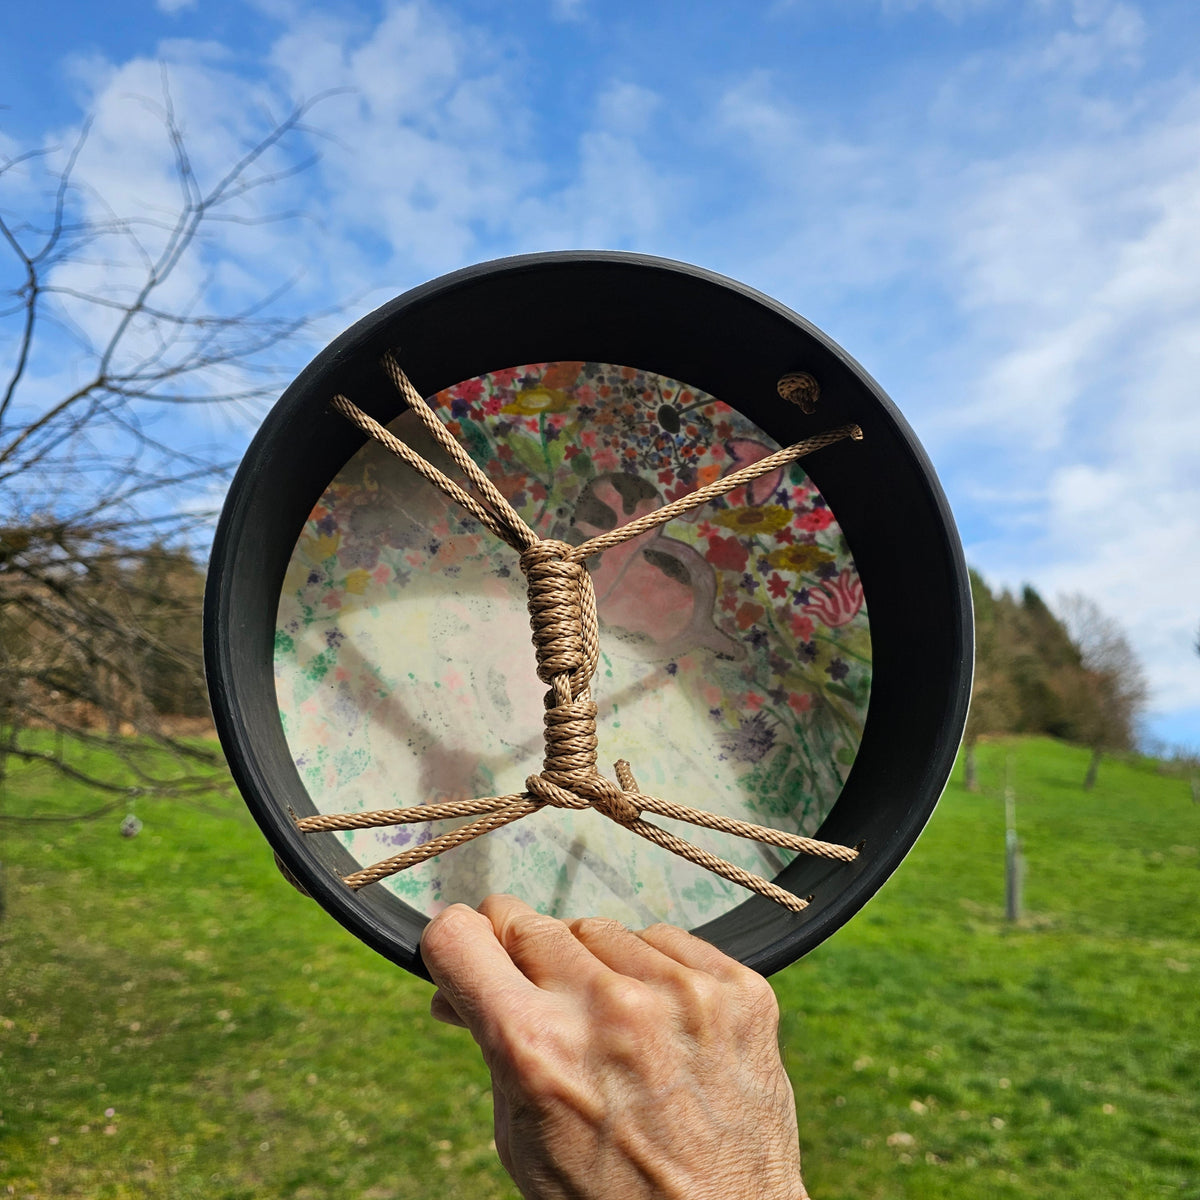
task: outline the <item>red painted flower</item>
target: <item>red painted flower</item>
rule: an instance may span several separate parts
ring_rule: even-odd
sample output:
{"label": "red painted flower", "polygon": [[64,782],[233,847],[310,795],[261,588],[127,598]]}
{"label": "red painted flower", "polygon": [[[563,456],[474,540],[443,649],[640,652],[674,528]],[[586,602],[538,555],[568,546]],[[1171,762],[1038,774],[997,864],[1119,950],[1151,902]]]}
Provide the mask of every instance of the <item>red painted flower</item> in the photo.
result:
{"label": "red painted flower", "polygon": [[746,630],[759,621],[766,612],[762,606],[745,601],[739,608],[734,619],[739,629]]}
{"label": "red painted flower", "polygon": [[778,573],[773,573],[771,577],[768,581],[768,588],[770,595],[776,598],[781,598],[787,595],[788,588],[786,583]]}
{"label": "red painted flower", "polygon": [[548,364],[543,374],[540,382],[542,387],[552,389],[564,389],[572,387],[575,383],[583,367],[583,363],[579,361],[556,361]]}
{"label": "red painted flower", "polygon": [[816,508],[801,515],[797,522],[801,528],[810,531],[819,531],[828,527],[834,520],[831,510],[827,508]]}
{"label": "red painted flower", "polygon": [[801,642],[809,642],[812,638],[815,626],[811,618],[800,613],[794,612],[789,614],[789,622],[793,633]]}
{"label": "red painted flower", "polygon": [[747,548],[735,537],[715,537],[710,540],[705,558],[716,568],[740,573],[745,570],[749,558]]}
{"label": "red painted flower", "polygon": [[864,597],[860,579],[851,568],[846,568],[833,580],[829,580],[809,589],[809,602],[804,607],[804,611],[818,617],[827,627],[834,628],[847,624],[861,609]]}

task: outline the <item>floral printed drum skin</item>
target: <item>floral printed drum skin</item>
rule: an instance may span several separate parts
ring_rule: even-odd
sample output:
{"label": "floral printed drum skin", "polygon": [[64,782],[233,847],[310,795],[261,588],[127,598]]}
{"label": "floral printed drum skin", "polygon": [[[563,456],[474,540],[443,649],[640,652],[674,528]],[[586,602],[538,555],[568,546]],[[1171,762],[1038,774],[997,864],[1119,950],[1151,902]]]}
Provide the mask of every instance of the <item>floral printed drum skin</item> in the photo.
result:
{"label": "floral printed drum skin", "polygon": [[[788,832],[813,835],[834,806],[859,749],[871,690],[871,638],[862,582],[835,515],[799,464],[792,464],[590,560],[600,622],[601,664],[594,681],[602,771],[627,758],[645,791]],[[277,612],[274,659],[278,705],[290,754],[318,812],[353,812],[517,792],[542,763],[542,685],[535,674],[524,583],[514,552],[382,447],[368,442],[331,481],[306,521],[286,569]],[[437,392],[430,402],[449,429],[538,535],[577,544],[764,457],[780,447],[746,416],[694,386],[626,365],[556,360],[495,370]],[[604,915],[638,927],[662,920],[692,928],[743,903],[745,891],[592,813],[551,808],[406,870],[379,884],[422,913],[505,890],[556,916]],[[352,858],[366,866],[446,829],[443,821],[337,833]],[[742,868],[773,878],[793,855],[788,851],[709,832],[702,841]],[[423,457],[453,471],[410,413],[389,427]]]}

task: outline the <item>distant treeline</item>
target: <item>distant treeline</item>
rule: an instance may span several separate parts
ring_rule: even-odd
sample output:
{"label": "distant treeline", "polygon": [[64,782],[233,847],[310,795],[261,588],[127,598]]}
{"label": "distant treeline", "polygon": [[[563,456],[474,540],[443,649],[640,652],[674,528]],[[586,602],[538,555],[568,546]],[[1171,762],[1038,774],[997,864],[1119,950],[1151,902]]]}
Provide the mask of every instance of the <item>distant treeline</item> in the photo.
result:
{"label": "distant treeline", "polygon": [[124,731],[156,716],[204,717],[208,711],[201,658],[201,614],[204,571],[185,550],[152,544],[134,550],[76,536],[72,530],[45,527],[0,530],[0,726]]}
{"label": "distant treeline", "polygon": [[1090,786],[1103,751],[1133,749],[1146,693],[1143,671],[1119,626],[1086,597],[1074,596],[1061,600],[1057,616],[1030,585],[1023,588],[1019,596],[1006,591],[994,593],[977,571],[970,571],[976,627],[976,666],[971,708],[966,735],[969,783],[975,742],[981,735],[1015,733],[1044,734],[1092,747],[1093,757],[1086,784]]}
{"label": "distant treeline", "polygon": [[[202,567],[183,549],[153,544],[132,550],[62,528],[0,528],[0,697],[0,726],[142,728],[159,716],[202,717],[208,712],[201,661]],[[1102,751],[1132,749],[1146,693],[1141,668],[1120,627],[1083,596],[1060,600],[1056,615],[1032,587],[994,593],[979,573],[971,571],[977,641],[975,679],[967,730],[968,778],[976,740],[990,734],[1044,734],[1093,748],[1093,773]]]}

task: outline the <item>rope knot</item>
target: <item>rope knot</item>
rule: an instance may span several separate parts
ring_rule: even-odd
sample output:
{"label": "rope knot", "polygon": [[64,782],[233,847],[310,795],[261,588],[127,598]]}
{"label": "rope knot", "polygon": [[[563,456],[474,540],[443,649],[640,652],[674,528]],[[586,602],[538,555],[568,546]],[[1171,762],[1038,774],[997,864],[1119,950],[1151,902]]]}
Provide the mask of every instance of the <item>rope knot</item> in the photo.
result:
{"label": "rope knot", "polygon": [[594,770],[585,776],[573,780],[570,786],[563,786],[552,779],[545,773],[528,776],[525,787],[532,798],[555,807],[580,810],[590,806],[620,824],[629,825],[641,818],[641,809],[626,794],[622,788]]}
{"label": "rope knot", "polygon": [[595,771],[579,791],[591,802],[591,806],[619,824],[628,825],[641,818],[641,809],[633,802],[622,788]]}
{"label": "rope knot", "polygon": [[[521,553],[520,566],[526,578],[528,593],[528,608],[537,658],[537,675],[545,683],[554,685],[556,677],[567,676],[568,697],[573,700],[586,690],[595,669],[595,661],[590,662],[584,638],[584,624],[588,616],[595,622],[595,603],[588,573],[582,564],[570,558],[572,547],[562,542],[548,539],[537,542]],[[590,614],[585,611],[590,601]],[[559,703],[564,698],[559,692]]]}

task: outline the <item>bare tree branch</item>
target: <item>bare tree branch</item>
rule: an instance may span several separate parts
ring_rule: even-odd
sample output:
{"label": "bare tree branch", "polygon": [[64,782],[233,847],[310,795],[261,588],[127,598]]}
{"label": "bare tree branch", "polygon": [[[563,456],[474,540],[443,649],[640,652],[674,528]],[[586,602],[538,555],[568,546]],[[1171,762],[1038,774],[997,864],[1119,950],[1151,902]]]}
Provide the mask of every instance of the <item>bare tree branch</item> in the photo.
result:
{"label": "bare tree branch", "polygon": [[[37,148],[0,160],[0,187],[19,175],[46,182],[42,211],[0,206],[0,279],[9,274],[0,315],[0,484],[6,492],[0,519],[0,785],[12,764],[52,768],[88,789],[123,798],[162,793],[195,800],[214,786],[219,755],[211,745],[179,734],[186,722],[206,719],[198,632],[203,575],[191,552],[195,533],[212,518],[195,501],[204,488],[219,485],[231,468],[227,451],[193,444],[178,415],[200,406],[240,413],[275,395],[292,371],[280,369],[280,351],[334,307],[316,314],[298,311],[292,299],[299,277],[272,279],[256,294],[230,303],[219,295],[221,240],[239,227],[259,227],[297,219],[296,206],[263,203],[319,162],[308,117],[324,95],[298,105],[240,150],[206,183],[198,176],[164,68],[161,98],[139,101],[159,118],[176,196],[167,208],[119,212],[88,182],[84,156],[94,132],[89,120],[56,168],[54,148]],[[46,814],[46,820],[95,820],[121,804],[116,800],[70,815]]]}

